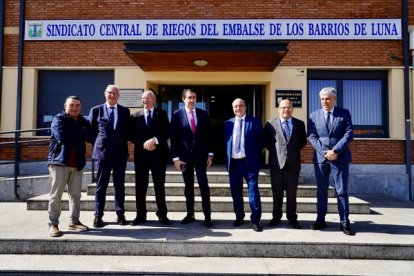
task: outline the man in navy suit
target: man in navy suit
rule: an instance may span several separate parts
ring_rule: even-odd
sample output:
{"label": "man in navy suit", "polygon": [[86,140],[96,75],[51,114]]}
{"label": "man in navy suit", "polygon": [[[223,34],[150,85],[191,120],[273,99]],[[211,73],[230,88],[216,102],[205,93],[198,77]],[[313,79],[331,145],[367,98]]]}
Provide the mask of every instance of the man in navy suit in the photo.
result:
{"label": "man in navy suit", "polygon": [[204,224],[207,228],[212,226],[211,216],[210,195],[206,170],[212,165],[213,154],[211,150],[210,128],[209,119],[207,112],[201,109],[195,107],[196,103],[196,93],[189,89],[184,89],[182,95],[182,100],[186,106],[174,112],[171,121],[171,152],[175,168],[182,171],[185,184],[185,193],[187,214],[181,222],[183,224],[187,224],[195,221],[194,212],[194,170],[196,171],[197,179],[201,195],[203,212],[205,217]]}
{"label": "man in navy suit", "polygon": [[233,203],[234,211],[236,215],[236,219],[233,224],[236,227],[240,226],[243,222],[245,215],[243,197],[243,178],[246,180],[248,188],[248,194],[251,213],[251,221],[253,225],[253,231],[260,232],[263,230],[260,224],[261,215],[262,213],[259,189],[258,184],[258,177],[261,164],[261,152],[264,146],[264,138],[262,124],[258,119],[251,116],[246,115],[246,108],[245,101],[241,99],[235,99],[232,104],[235,117],[228,120],[224,123],[224,137],[227,145],[226,166],[229,173],[230,186]]}
{"label": "man in navy suit", "polygon": [[297,204],[296,202],[298,183],[301,166],[301,150],[307,143],[306,131],[304,122],[296,118],[292,117],[293,111],[293,103],[288,99],[284,99],[279,102],[279,117],[268,121],[265,126],[265,141],[266,147],[269,152],[269,162],[271,178],[271,182],[273,197],[273,217],[269,224],[271,226],[276,226],[281,222],[284,191],[286,191],[286,216],[291,226],[296,229],[300,229],[301,227],[297,219]]}
{"label": "man in navy suit", "polygon": [[165,196],[165,179],[167,163],[170,157],[167,141],[170,134],[168,117],[166,111],[154,107],[156,102],[156,96],[153,91],[147,90],[142,95],[142,101],[144,109],[131,115],[131,124],[130,139],[135,145],[134,155],[135,175],[135,191],[137,215],[131,225],[138,225],[145,222],[147,213],[146,204],[146,196],[149,180],[149,171],[151,170],[155,193],[156,202],[158,209],[156,213],[161,223],[167,225],[171,224],[166,214],[168,213]]}
{"label": "man in navy suit", "polygon": [[106,192],[112,170],[114,190],[115,190],[115,209],[117,216],[117,224],[126,225],[124,202],[125,200],[125,190],[124,186],[125,178],[125,173],[128,156],[128,132],[130,117],[130,112],[128,108],[122,106],[117,103],[120,96],[119,88],[114,85],[108,85],[104,94],[106,99],[106,103],[93,107],[90,111],[89,116],[89,120],[94,131],[94,138],[92,158],[95,160],[97,168],[97,178],[95,198],[95,218],[93,223],[94,227],[103,227],[104,225],[102,218],[104,214],[105,203],[106,199]]}
{"label": "man in navy suit", "polygon": [[333,179],[333,184],[337,200],[338,211],[340,220],[340,230],[347,235],[352,235],[354,234],[350,227],[349,214],[349,203],[347,190],[349,173],[349,164],[351,161],[351,153],[349,147],[350,142],[353,140],[353,127],[350,112],[346,109],[335,106],[336,96],[336,90],[331,87],[325,87],[319,93],[322,109],[313,112],[310,116],[308,126],[308,137],[310,142],[314,148],[314,157],[313,159],[317,184],[317,217],[316,221],[312,226],[312,230],[319,230],[327,227],[325,220],[325,216],[327,212],[327,206],[329,182],[330,174]]}

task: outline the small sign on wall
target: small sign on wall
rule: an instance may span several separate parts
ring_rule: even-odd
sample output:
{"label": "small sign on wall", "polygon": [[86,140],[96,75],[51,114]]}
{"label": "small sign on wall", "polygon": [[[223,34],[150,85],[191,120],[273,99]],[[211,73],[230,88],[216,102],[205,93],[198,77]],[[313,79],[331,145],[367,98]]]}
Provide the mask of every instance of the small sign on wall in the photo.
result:
{"label": "small sign on wall", "polygon": [[278,109],[279,105],[279,102],[284,99],[288,99],[292,101],[293,105],[293,107],[302,107],[302,90],[292,90],[286,89],[284,90],[275,90],[276,98],[275,96],[276,101],[275,105]]}
{"label": "small sign on wall", "polygon": [[126,107],[131,108],[141,108],[143,107],[142,102],[142,95],[144,91],[144,89],[120,89],[120,97],[118,101],[119,104]]}

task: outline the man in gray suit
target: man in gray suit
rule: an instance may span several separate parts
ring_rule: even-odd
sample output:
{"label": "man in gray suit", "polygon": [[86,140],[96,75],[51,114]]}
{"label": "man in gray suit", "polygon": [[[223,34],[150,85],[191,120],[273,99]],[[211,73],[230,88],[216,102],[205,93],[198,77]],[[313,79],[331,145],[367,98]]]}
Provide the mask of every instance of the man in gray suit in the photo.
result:
{"label": "man in gray suit", "polygon": [[279,104],[279,117],[268,121],[265,126],[265,145],[269,153],[269,160],[273,198],[273,217],[269,224],[271,226],[275,226],[281,223],[284,190],[286,192],[287,203],[286,214],[287,218],[291,226],[296,229],[302,228],[297,219],[296,211],[297,207],[296,200],[298,183],[301,166],[301,149],[306,145],[307,141],[305,126],[304,122],[296,118],[292,117],[293,109],[293,103],[288,99],[283,99]]}
{"label": "man in gray suit", "polygon": [[335,106],[336,98],[336,90],[332,87],[324,87],[319,94],[322,108],[310,114],[308,125],[308,130],[309,140],[314,149],[313,161],[317,183],[317,217],[316,222],[310,227],[314,230],[320,230],[326,228],[325,216],[327,212],[329,180],[332,178],[336,196],[340,223],[340,230],[347,235],[355,235],[350,227],[349,214],[349,199],[347,190],[349,174],[349,164],[352,159],[351,153],[349,146],[353,138],[353,126],[350,112],[346,109]]}

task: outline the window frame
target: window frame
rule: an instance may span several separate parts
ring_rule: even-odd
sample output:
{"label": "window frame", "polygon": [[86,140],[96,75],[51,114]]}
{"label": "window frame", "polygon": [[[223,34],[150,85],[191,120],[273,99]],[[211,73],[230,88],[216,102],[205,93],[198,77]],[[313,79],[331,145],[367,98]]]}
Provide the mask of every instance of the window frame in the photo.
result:
{"label": "window frame", "polygon": [[323,80],[336,81],[337,99],[336,106],[343,107],[343,82],[350,80],[381,80],[381,107],[383,111],[381,120],[382,122],[380,129],[383,133],[362,133],[372,130],[377,130],[379,129],[377,125],[354,125],[354,137],[363,138],[389,138],[389,123],[388,92],[388,71],[386,70],[333,70],[308,70],[307,75],[307,116],[310,117],[310,98],[311,96],[309,92],[310,81],[315,80]]}

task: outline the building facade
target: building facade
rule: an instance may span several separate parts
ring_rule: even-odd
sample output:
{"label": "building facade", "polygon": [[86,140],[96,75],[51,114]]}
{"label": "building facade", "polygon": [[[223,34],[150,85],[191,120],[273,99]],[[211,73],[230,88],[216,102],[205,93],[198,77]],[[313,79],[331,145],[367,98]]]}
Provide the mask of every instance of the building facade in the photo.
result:
{"label": "building facade", "polygon": [[[209,112],[217,141],[215,150],[217,164],[224,161],[224,144],[221,140],[223,121],[232,116],[231,101],[238,96],[246,100],[248,113],[261,118],[263,122],[277,116],[277,102],[287,96],[295,101],[294,115],[306,122],[310,113],[319,107],[318,92],[323,86],[335,86],[338,92],[338,105],[350,109],[355,127],[355,140],[351,146],[353,157],[350,183],[352,192],[378,192],[412,200],[411,164],[414,159],[411,149],[413,87],[407,87],[413,78],[412,62],[407,59],[407,31],[414,30],[414,1],[371,0],[351,1],[288,0],[226,1],[216,0],[192,1],[172,0],[168,1],[58,0],[7,0],[3,2],[2,75],[0,98],[0,131],[47,127],[53,115],[61,110],[66,96],[74,94],[83,99],[83,116],[88,114],[89,108],[104,101],[103,93],[107,84],[113,83],[120,87],[123,103],[135,111],[140,108],[139,94],[144,90],[152,88],[158,95],[158,104],[170,114],[182,105],[180,95],[183,88],[194,88],[198,93],[199,106]],[[312,177],[312,149],[309,144],[303,151],[304,177]],[[22,153],[23,158],[40,158],[45,149],[35,147]],[[4,149],[0,159],[10,158],[12,154]]]}

